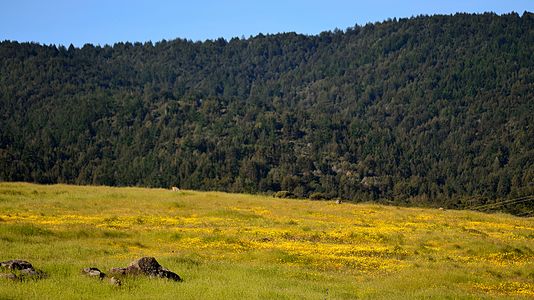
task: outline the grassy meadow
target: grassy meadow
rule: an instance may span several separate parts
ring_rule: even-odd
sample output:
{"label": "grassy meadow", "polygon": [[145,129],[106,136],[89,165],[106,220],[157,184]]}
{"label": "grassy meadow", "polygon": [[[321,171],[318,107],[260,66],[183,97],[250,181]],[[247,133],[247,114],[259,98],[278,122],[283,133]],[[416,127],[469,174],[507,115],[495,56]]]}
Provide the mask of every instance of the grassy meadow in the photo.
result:
{"label": "grassy meadow", "polygon": [[[161,189],[127,188],[57,185],[39,185],[23,183],[0,183],[0,260],[23,259],[49,274],[47,279],[16,282],[0,278],[0,299],[134,298],[139,299],[351,299],[358,298],[411,299],[415,298],[526,299],[534,297],[534,219],[500,214],[484,214],[479,212],[392,207],[369,204],[336,204],[332,202],[279,199],[270,197],[216,192],[173,191]],[[81,268],[94,266],[106,272],[112,267],[126,266],[133,260],[143,256],[154,256],[164,266],[180,275],[185,282],[177,283],[161,279],[125,278],[121,287],[82,276]]]}

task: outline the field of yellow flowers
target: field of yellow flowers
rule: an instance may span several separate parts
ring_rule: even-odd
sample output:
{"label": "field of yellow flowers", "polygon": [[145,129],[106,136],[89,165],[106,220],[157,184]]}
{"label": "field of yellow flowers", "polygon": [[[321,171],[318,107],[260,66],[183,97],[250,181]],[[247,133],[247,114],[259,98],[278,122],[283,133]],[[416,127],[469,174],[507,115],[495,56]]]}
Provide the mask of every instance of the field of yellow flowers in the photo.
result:
{"label": "field of yellow flowers", "polygon": [[[484,214],[479,212],[392,207],[369,204],[337,204],[333,202],[283,199],[260,196],[216,192],[174,191],[159,189],[96,187],[60,185],[38,185],[23,183],[0,183],[0,260],[25,259],[49,275],[45,280],[14,282],[0,278],[0,299],[48,298],[53,299],[78,298],[283,299],[344,299],[365,298],[406,299],[436,297],[465,298],[534,298],[534,219],[500,214]],[[162,265],[179,274],[185,281],[178,283],[155,279],[127,278],[120,288],[82,276],[79,271],[85,267],[97,267],[104,271],[112,267],[123,266],[141,256],[155,256]]]}

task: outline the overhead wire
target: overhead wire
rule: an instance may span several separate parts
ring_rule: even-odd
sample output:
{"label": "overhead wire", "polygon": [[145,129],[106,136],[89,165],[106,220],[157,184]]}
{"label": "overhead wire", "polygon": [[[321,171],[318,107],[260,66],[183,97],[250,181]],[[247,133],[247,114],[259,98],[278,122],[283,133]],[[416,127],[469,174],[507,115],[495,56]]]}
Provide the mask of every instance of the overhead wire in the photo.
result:
{"label": "overhead wire", "polygon": [[530,211],[523,212],[521,213],[515,215],[521,217],[525,216],[529,216],[530,214],[530,217],[534,216],[534,210],[532,210]]}
{"label": "overhead wire", "polygon": [[528,195],[530,196],[525,196],[512,199],[505,200],[503,201],[485,204],[477,206],[471,207],[468,209],[475,210],[481,210],[492,209],[507,205],[516,204],[534,200],[534,195]]}

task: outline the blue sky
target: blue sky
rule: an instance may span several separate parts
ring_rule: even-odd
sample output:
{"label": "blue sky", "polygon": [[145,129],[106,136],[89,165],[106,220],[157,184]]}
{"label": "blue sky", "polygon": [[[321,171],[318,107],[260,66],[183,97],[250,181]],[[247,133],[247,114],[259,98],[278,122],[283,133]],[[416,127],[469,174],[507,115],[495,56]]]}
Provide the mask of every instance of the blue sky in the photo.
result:
{"label": "blue sky", "polygon": [[368,1],[330,0],[324,1],[306,0],[267,0],[261,1],[247,0],[200,0],[184,1],[148,0],[144,1],[132,0],[1,0],[0,5],[0,40],[32,41],[47,44],[57,44],[81,46],[86,43],[90,43],[103,45],[123,41],[158,41],[162,39],[184,38],[194,40],[214,39],[220,37],[228,38],[255,35],[261,33],[295,32],[309,34],[315,34],[336,28],[344,29],[359,24],[384,20],[388,18],[410,17],[416,15],[450,14],[457,12],[482,12],[491,11],[499,14],[515,11],[521,14],[525,11],[534,12],[534,0],[409,0],[405,1],[381,0]]}

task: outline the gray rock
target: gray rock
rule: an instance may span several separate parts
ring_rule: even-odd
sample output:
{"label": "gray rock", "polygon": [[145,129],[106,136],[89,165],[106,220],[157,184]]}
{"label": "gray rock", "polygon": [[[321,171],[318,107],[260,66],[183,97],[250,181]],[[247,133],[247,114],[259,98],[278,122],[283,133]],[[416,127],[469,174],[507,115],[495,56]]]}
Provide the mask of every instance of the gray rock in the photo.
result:
{"label": "gray rock", "polygon": [[27,268],[20,271],[20,275],[22,278],[23,279],[41,279],[47,277],[46,273],[43,272],[39,270],[36,270],[32,268]]}
{"label": "gray rock", "polygon": [[90,268],[84,268],[81,273],[91,277],[97,277],[102,280],[106,275],[106,274],[102,272],[97,268],[93,267],[88,267]]}
{"label": "gray rock", "polygon": [[110,283],[116,286],[121,286],[122,284],[120,280],[114,277],[111,277],[110,279]]}
{"label": "gray rock", "polygon": [[12,270],[18,270],[29,269],[33,269],[33,268],[32,264],[26,261],[22,260],[7,260],[9,261],[0,262],[0,267],[6,268]]}

